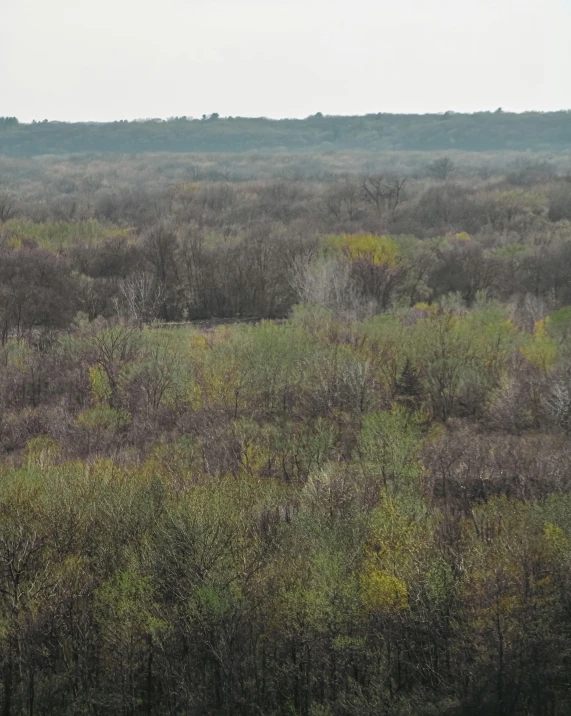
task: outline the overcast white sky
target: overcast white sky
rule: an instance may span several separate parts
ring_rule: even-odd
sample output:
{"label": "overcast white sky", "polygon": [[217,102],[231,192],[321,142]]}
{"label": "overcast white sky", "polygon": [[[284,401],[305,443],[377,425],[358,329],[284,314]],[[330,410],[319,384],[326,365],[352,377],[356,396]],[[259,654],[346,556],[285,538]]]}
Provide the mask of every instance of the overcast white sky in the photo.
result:
{"label": "overcast white sky", "polygon": [[325,114],[360,114],[370,112],[409,112],[494,110],[571,109],[571,0],[265,0],[6,0],[2,5],[0,24],[0,115],[15,115],[22,119],[101,120],[210,114],[281,117],[303,117],[321,110]]}

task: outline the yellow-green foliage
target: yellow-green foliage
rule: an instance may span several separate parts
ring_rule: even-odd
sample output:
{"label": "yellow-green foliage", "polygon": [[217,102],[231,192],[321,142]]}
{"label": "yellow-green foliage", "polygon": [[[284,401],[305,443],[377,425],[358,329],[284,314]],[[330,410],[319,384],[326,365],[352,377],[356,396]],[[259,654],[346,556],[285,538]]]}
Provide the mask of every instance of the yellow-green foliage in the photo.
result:
{"label": "yellow-green foliage", "polygon": [[396,266],[398,262],[399,248],[398,243],[390,237],[384,236],[378,236],[371,234],[347,234],[345,235],[330,236],[326,239],[329,246],[348,258],[352,261],[359,260],[366,260],[377,265],[386,265],[390,267]]}
{"label": "yellow-green foliage", "polygon": [[[467,628],[472,630],[477,644],[483,644],[487,630],[491,628],[501,631],[503,638],[511,639],[520,627],[521,620],[534,611],[549,608],[556,594],[548,565],[554,566],[568,558],[567,539],[562,522],[567,528],[569,523],[569,503],[567,497],[549,500],[543,503],[526,503],[501,497],[474,509],[472,521],[463,523],[463,572],[458,594],[465,604],[463,615]],[[529,570],[529,564],[544,564],[544,570]],[[489,657],[484,650],[484,658]]]}
{"label": "yellow-green foliage", "polygon": [[414,305],[414,309],[425,312],[433,313],[437,312],[438,309],[436,305],[426,304],[428,303],[423,302],[419,302]]}
{"label": "yellow-green foliage", "polygon": [[40,467],[45,467],[52,464],[59,451],[59,447],[57,443],[47,436],[39,436],[28,440],[26,446],[25,455],[28,464]]}
{"label": "yellow-green foliage", "polygon": [[267,465],[270,455],[269,443],[273,436],[272,426],[261,426],[245,418],[233,421],[231,432],[240,448],[240,453],[241,465],[245,472],[252,476],[258,475],[264,466]]}
{"label": "yellow-green foliage", "polygon": [[100,407],[81,412],[77,417],[76,421],[77,425],[93,429],[100,428],[110,430],[117,430],[128,426],[132,421],[132,417],[127,411],[105,407]]}
{"label": "yellow-green foliage", "polygon": [[6,367],[11,367],[15,369],[19,372],[25,373],[33,361],[34,353],[28,343],[22,340],[11,339],[1,348],[2,354],[3,362]]}
{"label": "yellow-green foliage", "polygon": [[500,192],[496,194],[496,204],[499,209],[503,210],[508,220],[520,213],[538,213],[545,209],[546,203],[546,197],[538,193],[526,192],[519,190],[513,190]]}
{"label": "yellow-green foliage", "polygon": [[521,258],[524,255],[530,252],[530,249],[528,245],[519,243],[510,243],[498,248],[493,252],[498,256],[513,259]]}
{"label": "yellow-green foliage", "polygon": [[526,360],[544,372],[548,372],[554,365],[558,355],[558,346],[556,340],[547,333],[545,320],[537,322],[533,335],[529,337],[521,347],[521,352]]}
{"label": "yellow-green foliage", "polygon": [[508,371],[511,359],[524,341],[524,336],[508,318],[505,309],[493,303],[485,304],[461,315],[441,310],[435,310],[422,306],[413,312],[407,311],[403,317],[410,319],[405,322],[397,315],[378,316],[362,323],[356,330],[362,332],[362,351],[370,356],[372,370],[377,380],[389,390],[394,386],[407,363],[416,372],[427,405],[445,418],[459,394],[473,384],[495,388]]}
{"label": "yellow-green foliage", "polygon": [[563,529],[558,525],[551,522],[546,522],[544,526],[543,535],[543,541],[545,554],[550,558],[560,559],[565,557],[568,553],[569,545],[569,540]]}
{"label": "yellow-green foliage", "polygon": [[89,367],[89,376],[91,389],[92,401],[93,406],[99,408],[107,406],[111,395],[111,390],[108,377],[104,370],[99,365],[95,365]]}
{"label": "yellow-green foliage", "polygon": [[168,623],[155,616],[156,607],[153,596],[153,587],[149,579],[132,570],[126,570],[120,572],[98,589],[95,594],[95,606],[97,618],[103,630],[112,630],[114,636],[133,641],[139,640],[143,645],[149,634],[155,636],[168,629]]}
{"label": "yellow-green foliage", "polygon": [[201,186],[199,182],[194,182],[190,183],[179,184],[176,188],[177,194],[181,195],[194,193],[200,190]]}
{"label": "yellow-green foliage", "polygon": [[13,219],[3,224],[9,238],[10,245],[17,248],[22,245],[23,240],[32,240],[42,248],[58,251],[72,246],[76,243],[101,243],[108,239],[119,238],[129,238],[133,232],[129,229],[124,229],[117,227],[108,227],[93,219],[80,222],[34,222],[26,220]]}
{"label": "yellow-green foliage", "polygon": [[564,307],[546,318],[544,322],[540,322],[540,325],[544,326],[545,332],[546,334],[555,339],[560,343],[564,343],[568,341],[571,336],[571,307]]}
{"label": "yellow-green foliage", "polygon": [[406,585],[404,581],[380,569],[369,568],[362,576],[361,580],[363,604],[367,612],[371,612],[380,611],[384,612],[389,611],[398,611],[408,608],[408,593]]}
{"label": "yellow-green foliage", "polygon": [[388,485],[395,491],[414,492],[418,486],[418,480],[423,471],[418,459],[418,455],[421,445],[420,424],[423,416],[410,414],[406,409],[397,406],[390,411],[371,413],[364,418],[362,428],[358,436],[358,454],[379,477],[383,484]]}

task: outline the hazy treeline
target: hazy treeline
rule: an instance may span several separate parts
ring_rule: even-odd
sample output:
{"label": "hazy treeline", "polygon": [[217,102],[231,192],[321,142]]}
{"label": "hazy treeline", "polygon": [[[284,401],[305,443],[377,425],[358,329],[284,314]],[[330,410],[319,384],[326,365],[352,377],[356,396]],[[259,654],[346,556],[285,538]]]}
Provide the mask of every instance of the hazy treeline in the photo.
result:
{"label": "hazy treeline", "polygon": [[73,152],[238,152],[256,150],[314,151],[351,149],[382,150],[438,150],[453,149],[474,151],[567,149],[571,141],[571,116],[570,111],[510,113],[500,111],[469,114],[447,112],[443,114],[401,115],[382,113],[359,116],[324,116],[319,113],[305,119],[221,118],[216,113],[199,119],[176,117],[165,120],[154,119],[103,123],[69,123],[46,120],[23,125],[12,117],[0,118],[0,154],[19,156]]}
{"label": "hazy treeline", "polygon": [[273,179],[290,180],[328,181],[349,176],[388,174],[418,179],[445,177],[459,179],[487,179],[494,177],[529,183],[534,177],[541,181],[554,176],[571,175],[571,149],[557,151],[531,152],[514,151],[490,152],[463,152],[449,149],[445,152],[363,151],[295,153],[290,152],[192,153],[96,154],[47,155],[23,158],[0,156],[0,185],[3,191],[21,193],[27,203],[51,200],[56,196],[104,189],[116,191],[127,189],[154,191],[187,182],[232,183]]}
{"label": "hazy treeline", "polygon": [[[571,188],[564,156],[489,156],[425,155],[309,157],[303,174],[289,173],[296,158],[159,157],[1,159],[0,218],[0,709],[4,716],[280,715],[315,716],[429,715],[564,716],[571,710],[571,449]],[[256,322],[209,326],[209,318],[240,320],[251,316]],[[206,324],[168,326],[201,318]]]}

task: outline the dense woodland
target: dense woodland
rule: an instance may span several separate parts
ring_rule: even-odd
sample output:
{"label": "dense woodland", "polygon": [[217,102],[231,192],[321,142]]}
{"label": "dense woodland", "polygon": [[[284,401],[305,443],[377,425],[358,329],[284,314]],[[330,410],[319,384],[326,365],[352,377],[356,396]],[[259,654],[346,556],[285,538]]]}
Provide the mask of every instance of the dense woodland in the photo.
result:
{"label": "dense woodland", "polygon": [[2,715],[315,716],[431,715],[562,716],[571,712],[571,164],[570,154],[367,153],[332,154],[0,157],[0,710]]}
{"label": "dense woodland", "polygon": [[571,142],[571,111],[513,113],[503,112],[500,107],[496,112],[482,112],[471,114],[448,112],[442,114],[404,115],[382,113],[351,117],[316,114],[305,119],[287,119],[275,120],[264,118],[221,117],[216,113],[197,119],[182,117],[101,123],[69,123],[44,120],[22,125],[15,117],[0,117],[0,153],[13,156],[27,156],[73,152],[238,152],[255,150],[318,151],[355,149],[368,150],[423,150],[438,151],[450,149],[477,151],[502,150],[550,150],[567,149]]}

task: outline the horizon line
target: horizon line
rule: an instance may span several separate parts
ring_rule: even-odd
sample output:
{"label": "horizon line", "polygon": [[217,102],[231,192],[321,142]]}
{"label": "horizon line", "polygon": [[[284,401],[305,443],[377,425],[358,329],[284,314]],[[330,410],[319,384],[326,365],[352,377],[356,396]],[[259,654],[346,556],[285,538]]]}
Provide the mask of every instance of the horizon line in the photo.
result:
{"label": "horizon line", "polygon": [[334,118],[353,119],[358,119],[388,116],[431,117],[490,115],[505,115],[552,114],[571,113],[571,108],[567,108],[544,110],[533,109],[527,110],[505,110],[501,107],[495,110],[485,110],[465,111],[447,110],[436,112],[403,112],[391,111],[369,112],[362,114],[329,114],[318,112],[302,117],[287,116],[277,117],[272,117],[264,115],[255,116],[233,115],[221,115],[217,113],[205,114],[199,117],[192,115],[173,115],[165,117],[141,117],[100,120],[48,119],[22,121],[15,115],[4,115],[0,119],[16,120],[17,126],[33,126],[39,124],[75,124],[98,125],[122,123],[145,123],[149,122],[164,123],[182,121],[255,120],[263,120],[271,122],[292,121],[306,121],[312,119],[330,119]]}

